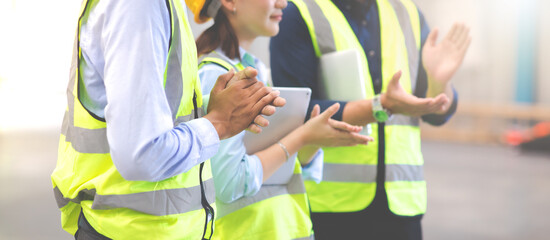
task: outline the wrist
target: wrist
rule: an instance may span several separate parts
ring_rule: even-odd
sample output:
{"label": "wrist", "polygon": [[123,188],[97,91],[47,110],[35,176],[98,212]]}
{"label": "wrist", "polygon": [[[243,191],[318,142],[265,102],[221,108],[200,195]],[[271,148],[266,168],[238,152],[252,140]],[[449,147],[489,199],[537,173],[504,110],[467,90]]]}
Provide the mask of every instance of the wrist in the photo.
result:
{"label": "wrist", "polygon": [[[387,93],[383,93],[379,94],[380,96],[380,102],[383,108],[389,109],[388,104],[389,106],[387,95]],[[372,109],[372,106],[371,107]]]}
{"label": "wrist", "polygon": [[220,140],[222,140],[228,138],[227,134],[227,130],[226,125],[223,120],[219,120],[215,111],[209,113],[202,118],[204,118],[211,122],[211,123],[214,127],[215,128]]}
{"label": "wrist", "polygon": [[369,99],[364,99],[362,100],[348,102],[345,106],[342,117],[343,121],[352,125],[363,126],[367,124],[371,123],[375,121],[372,114],[372,101]]}
{"label": "wrist", "polygon": [[311,138],[306,129],[305,125],[301,125],[300,127],[296,128],[297,129],[287,136],[292,142],[296,144],[296,149],[300,149],[305,146],[309,145],[311,142]]}
{"label": "wrist", "polygon": [[442,93],[446,93],[448,89],[452,88],[451,87],[451,85],[450,81],[442,82],[443,81],[438,81],[430,77],[428,79],[429,81],[427,93],[427,97],[435,97],[440,94]]}
{"label": "wrist", "polygon": [[378,122],[384,122],[388,120],[390,118],[392,114],[388,109],[383,106],[381,98],[382,98],[382,95],[378,94],[372,100],[372,111],[374,119]]}

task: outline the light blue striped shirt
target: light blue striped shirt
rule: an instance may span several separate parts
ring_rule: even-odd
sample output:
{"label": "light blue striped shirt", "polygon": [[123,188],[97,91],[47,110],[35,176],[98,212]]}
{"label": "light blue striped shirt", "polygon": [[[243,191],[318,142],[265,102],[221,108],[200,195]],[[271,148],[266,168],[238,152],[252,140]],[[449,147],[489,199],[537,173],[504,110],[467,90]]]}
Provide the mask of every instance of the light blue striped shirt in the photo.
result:
{"label": "light blue striped shirt", "polygon": [[127,180],[159,181],[185,172],[208,159],[217,152],[219,145],[219,137],[214,127],[208,120],[201,118],[174,126],[174,123],[163,85],[171,31],[169,11],[164,0],[139,0],[127,1],[105,0],[93,4],[88,17],[83,20],[80,45],[82,49],[81,74],[83,80],[80,86],[80,100],[86,108],[97,116],[105,119],[107,126],[107,134],[112,160],[120,174]]}

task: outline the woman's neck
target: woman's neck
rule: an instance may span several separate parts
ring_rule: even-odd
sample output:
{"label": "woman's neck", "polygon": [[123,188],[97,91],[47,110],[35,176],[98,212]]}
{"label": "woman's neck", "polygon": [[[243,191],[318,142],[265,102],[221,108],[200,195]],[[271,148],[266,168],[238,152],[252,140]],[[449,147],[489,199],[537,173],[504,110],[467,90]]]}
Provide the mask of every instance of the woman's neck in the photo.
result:
{"label": "woman's neck", "polygon": [[246,33],[248,32],[246,30],[238,29],[235,28],[235,33],[239,42],[240,47],[241,47],[247,51],[249,51],[252,44],[257,37],[255,34]]}

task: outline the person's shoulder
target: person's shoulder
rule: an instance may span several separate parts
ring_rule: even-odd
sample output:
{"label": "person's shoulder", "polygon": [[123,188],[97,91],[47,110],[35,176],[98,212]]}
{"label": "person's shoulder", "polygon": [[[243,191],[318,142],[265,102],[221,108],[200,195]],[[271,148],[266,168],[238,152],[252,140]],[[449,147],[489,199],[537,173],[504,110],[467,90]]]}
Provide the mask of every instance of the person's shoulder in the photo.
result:
{"label": "person's shoulder", "polygon": [[169,7],[166,0],[106,0],[105,1],[101,1],[98,3],[104,5],[107,10],[115,11],[122,15],[135,13],[136,14],[144,15],[146,16],[152,14],[156,14],[159,12],[168,13]]}
{"label": "person's shoulder", "polygon": [[307,27],[303,18],[297,6],[293,2],[289,2],[287,7],[283,11],[283,18],[280,24],[280,33],[274,38],[280,38],[281,36],[285,37],[289,37],[291,38],[296,37],[295,34],[301,34],[308,31],[304,31]]}
{"label": "person's shoulder", "polygon": [[289,1],[287,7],[282,11],[284,12],[283,19],[286,18],[294,18],[298,17],[301,18],[301,14],[296,4],[291,1]]}

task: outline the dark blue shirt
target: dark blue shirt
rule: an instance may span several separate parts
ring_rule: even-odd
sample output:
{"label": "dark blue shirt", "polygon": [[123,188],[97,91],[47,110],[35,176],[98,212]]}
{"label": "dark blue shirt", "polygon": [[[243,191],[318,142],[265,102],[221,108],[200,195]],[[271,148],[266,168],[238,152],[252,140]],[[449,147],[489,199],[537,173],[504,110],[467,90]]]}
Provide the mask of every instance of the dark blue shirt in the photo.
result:
{"label": "dark blue shirt", "polygon": [[[321,89],[317,82],[318,76],[318,65],[319,61],[315,53],[306,23],[302,18],[297,7],[291,1],[283,11],[283,19],[280,23],[280,33],[271,39],[270,45],[271,67],[274,86],[301,87],[310,87],[312,91],[312,99],[309,107],[308,114],[315,104],[320,104],[322,112],[336,102],[340,102],[341,108],[332,118],[342,121],[342,115],[346,102],[321,99],[320,94]],[[363,48],[369,64],[369,68],[375,93],[380,93],[382,85],[381,47],[380,38],[380,24],[377,4],[373,1],[362,2],[350,0],[332,0],[345,16]],[[456,112],[457,95],[455,91],[453,102],[447,113],[443,115],[433,114],[422,116],[423,120],[433,125],[442,125]],[[421,98],[425,98],[428,85],[427,75],[420,60],[417,83],[414,95]],[[420,16],[422,47],[430,31],[430,30],[421,12],[419,12]]]}

